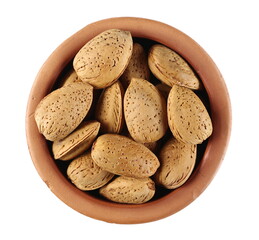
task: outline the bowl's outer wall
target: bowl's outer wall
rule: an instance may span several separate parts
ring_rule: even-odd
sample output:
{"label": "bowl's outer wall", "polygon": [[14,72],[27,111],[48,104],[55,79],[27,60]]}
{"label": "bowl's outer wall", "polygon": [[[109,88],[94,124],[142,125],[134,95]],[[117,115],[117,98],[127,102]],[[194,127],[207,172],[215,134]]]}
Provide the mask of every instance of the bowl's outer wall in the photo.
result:
{"label": "bowl's outer wall", "polygon": [[[193,40],[185,34],[171,26],[163,23],[147,19],[124,17],[122,18],[114,18],[102,20],[88,25],[73,35],[61,44],[49,57],[40,70],[33,84],[28,101],[26,117],[26,132],[28,145],[32,160],[40,176],[54,194],[69,206],[81,213],[87,216],[104,221],[118,223],[140,223],[154,221],[172,215],[185,207],[198,197],[205,189],[214,177],[223,159],[229,140],[231,128],[231,107],[228,92],[224,81],[216,65],[206,52]],[[34,118],[34,111],[41,99],[49,93],[59,75],[66,65],[70,62],[81,47],[88,41],[101,32],[113,28],[117,28],[130,31],[134,37],[147,38],[161,43],[175,50],[186,59],[195,70],[201,79],[208,94],[213,125],[213,133],[209,140],[203,157],[200,163],[191,177],[182,187],[173,191],[164,197],[141,205],[131,205],[119,204],[103,201],[95,198],[75,188],[62,174],[57,167],[50,153],[45,139],[38,131]]]}

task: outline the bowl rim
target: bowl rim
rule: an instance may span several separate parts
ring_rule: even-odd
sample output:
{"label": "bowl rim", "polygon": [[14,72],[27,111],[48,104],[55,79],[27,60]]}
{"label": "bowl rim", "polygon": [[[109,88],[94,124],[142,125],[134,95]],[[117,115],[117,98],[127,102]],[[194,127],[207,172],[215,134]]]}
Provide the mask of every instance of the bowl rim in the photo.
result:
{"label": "bowl rim", "polygon": [[[154,20],[144,18],[130,17],[117,17],[105,19],[89,24],[74,34],[58,46],[45,62],[39,71],[33,84],[28,100],[26,114],[26,135],[28,147],[33,163],[40,176],[54,194],[65,203],[75,210],[89,217],[107,222],[118,223],[143,223],[158,220],[169,216],[183,209],[196,199],[208,186],[217,172],[224,158],[230,137],[232,120],[231,113],[231,106],[229,96],[226,85],[222,76],[216,65],[210,57],[202,47],[186,34],[175,28],[167,24]],[[186,59],[195,70],[201,79],[209,97],[211,108],[211,113],[214,130],[209,140],[205,151],[200,163],[193,173],[188,181],[184,185],[159,199],[139,205],[131,205],[114,203],[97,199],[90,195],[86,194],[72,185],[62,174],[49,153],[48,147],[45,139],[38,131],[34,118],[34,112],[36,107],[40,101],[51,89],[58,76],[84,44],[99,33],[105,30],[116,28],[130,31],[134,37],[147,38],[165,45],[175,50]]]}

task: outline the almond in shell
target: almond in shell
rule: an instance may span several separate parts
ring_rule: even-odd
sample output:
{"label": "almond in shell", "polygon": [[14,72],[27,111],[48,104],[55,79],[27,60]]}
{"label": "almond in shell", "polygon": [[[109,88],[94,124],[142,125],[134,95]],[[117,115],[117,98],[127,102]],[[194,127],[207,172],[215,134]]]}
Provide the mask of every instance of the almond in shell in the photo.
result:
{"label": "almond in shell", "polygon": [[168,123],[171,130],[173,134],[178,140],[186,143],[199,144],[208,138],[212,133],[213,128],[211,119],[207,110],[197,95],[191,90],[187,88],[174,85],[171,90],[168,97],[168,103],[167,107],[168,115]]}
{"label": "almond in shell", "polygon": [[88,149],[89,148],[90,148],[96,137],[99,131],[100,125],[100,123],[96,121],[88,121],[80,124],[78,128],[65,138],[61,140],[54,141],[52,147],[53,154],[55,159],[65,160],[69,160],[74,158],[78,156]]}
{"label": "almond in shell", "polygon": [[111,29],[103,32],[96,36],[91,40],[84,45],[76,55],[73,61],[73,65],[75,70],[77,74],[81,80],[90,84],[96,88],[104,88],[109,86],[117,80],[121,76],[123,72],[126,68],[129,62],[132,52],[133,44],[132,37],[130,32],[117,29]]}
{"label": "almond in shell", "polygon": [[59,85],[59,87],[62,87],[70,84],[76,82],[81,82],[81,81],[77,75],[74,69],[72,67],[61,79]]}
{"label": "almond in shell", "polygon": [[68,167],[67,172],[68,177],[75,186],[80,189],[84,191],[92,190],[97,189],[103,186],[107,183],[112,179],[114,175],[102,169],[94,163],[91,157],[91,154],[92,153],[88,152],[75,159],[70,163]]}
{"label": "almond in shell", "polygon": [[[143,143],[141,143],[151,151],[154,153],[155,153],[158,147],[158,141],[154,141],[156,142]],[[125,132],[125,136],[133,140],[130,134],[129,133],[128,131],[126,134]]]}
{"label": "almond in shell", "polygon": [[136,141],[142,143],[154,142],[158,140],[164,136],[168,127],[167,121],[166,104],[164,97],[160,93],[153,84],[143,79],[132,78],[131,82],[126,91],[124,99],[124,112],[126,124],[129,132],[132,138]]}
{"label": "almond in shell", "polygon": [[193,89],[200,89],[201,85],[199,80],[187,62],[179,55],[171,49],[163,45],[159,44],[156,44],[151,47],[148,57],[148,62],[151,72],[160,80],[171,87],[175,84]]}
{"label": "almond in shell", "polygon": [[100,194],[106,198],[112,201],[120,203],[135,204],[139,204],[144,203],[148,201],[154,196],[155,192],[155,185],[153,181],[149,178],[137,179],[129,177],[120,176],[99,190]]}
{"label": "almond in shell", "polygon": [[118,81],[113,84],[105,89],[103,91],[100,97],[96,106],[95,115],[95,119],[99,121],[101,124],[101,132],[106,133],[119,133],[121,130],[123,126],[123,101],[124,91],[122,86],[120,82]]}
{"label": "almond in shell", "polygon": [[147,55],[142,45],[138,43],[133,43],[133,50],[131,58],[129,63],[127,67],[121,76],[120,79],[125,89],[127,88],[130,83],[131,79],[135,77],[136,78],[140,78],[144,79],[149,80],[150,76],[150,72],[147,59]]}
{"label": "almond in shell", "polygon": [[99,136],[92,146],[92,150],[91,154],[93,159],[98,166],[105,170],[115,174],[120,175],[131,177],[142,178],[149,177],[155,173],[160,164],[155,154],[153,153],[147,148],[142,144],[136,142],[124,136],[115,134],[106,134]]}
{"label": "almond in shell", "polygon": [[185,143],[181,142],[174,138],[167,141],[160,151],[159,155],[159,159],[161,164],[158,170],[155,175],[155,181],[160,185],[168,189],[174,189],[179,187],[187,181],[191,174],[195,165],[197,148],[194,144]]}
{"label": "almond in shell", "polygon": [[52,92],[42,99],[38,105],[35,111],[35,119],[39,132],[43,134],[47,140],[53,141],[58,140],[64,138],[77,128],[84,118],[88,112],[92,103],[93,95],[93,87],[86,83],[78,82],[60,88]]}

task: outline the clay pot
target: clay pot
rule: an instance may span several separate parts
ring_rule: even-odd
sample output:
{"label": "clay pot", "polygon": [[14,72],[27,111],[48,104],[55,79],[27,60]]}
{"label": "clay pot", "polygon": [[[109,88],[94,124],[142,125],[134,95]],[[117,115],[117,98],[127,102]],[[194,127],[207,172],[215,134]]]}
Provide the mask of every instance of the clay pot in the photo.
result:
{"label": "clay pot", "polygon": [[[32,88],[28,101],[26,119],[26,131],[29,150],[34,164],[40,176],[54,194],[69,206],[81,213],[87,216],[104,221],[116,223],[140,223],[153,221],[166,217],[175,213],[187,206],[199,196],[211,182],[219,167],[222,161],[229,141],[231,126],[231,109],[229,97],[224,81],[218,69],[213,61],[203,49],[192,39],[180,31],[166,24],[148,19],[123,17],[125,18],[113,18],[100,21],[88,25],[63,42],[50,56],[39,71]],[[34,118],[34,112],[37,105],[43,97],[49,93],[60,74],[71,61],[80,48],[88,41],[101,32],[112,28],[116,28],[130,31],[133,37],[147,39],[161,43],[171,48],[187,60],[202,81],[207,94],[210,105],[210,112],[214,128],[213,133],[201,151],[200,158],[189,180],[181,187],[173,191],[161,191],[154,199],[147,203],[139,205],[130,205],[113,203],[100,198],[93,194],[79,190],[67,179],[57,163],[53,158],[49,149],[48,143],[43,136],[38,131]]]}

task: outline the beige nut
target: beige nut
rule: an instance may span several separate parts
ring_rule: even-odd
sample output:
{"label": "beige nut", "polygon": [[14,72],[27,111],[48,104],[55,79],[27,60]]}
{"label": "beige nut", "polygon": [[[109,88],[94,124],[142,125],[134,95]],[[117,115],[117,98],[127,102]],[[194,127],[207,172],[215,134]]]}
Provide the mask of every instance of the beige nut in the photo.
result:
{"label": "beige nut", "polygon": [[153,181],[149,178],[137,179],[128,177],[120,176],[107,185],[103,187],[99,190],[100,194],[106,198],[112,201],[120,203],[135,204],[139,204],[144,203],[148,201],[154,196],[155,192],[155,185]]}
{"label": "beige nut", "polygon": [[138,43],[134,43],[133,46],[133,50],[131,58],[129,63],[127,67],[121,76],[120,79],[125,89],[128,87],[132,78],[140,78],[144,79],[149,80],[150,76],[150,72],[148,64],[147,55],[142,45]]}
{"label": "beige nut", "polygon": [[163,137],[166,132],[168,128],[166,108],[166,103],[164,98],[159,92],[154,85],[147,81],[143,79],[133,78],[129,86],[126,91],[124,99],[124,112],[126,124],[129,132],[131,136],[134,140],[138,142],[143,143],[153,142],[158,140]]}
{"label": "beige nut", "polygon": [[205,107],[202,102],[195,93],[191,90],[187,88],[174,85],[171,90],[168,97],[168,103],[167,107],[168,117],[168,123],[171,130],[173,134],[178,140],[186,143],[199,144],[208,138],[212,133],[213,128],[211,119]]}
{"label": "beige nut", "polygon": [[158,170],[155,175],[155,181],[159,184],[168,189],[174,189],[179,187],[183,185],[187,181],[191,174],[195,165],[197,148],[196,145],[181,142],[173,138],[172,138],[168,141],[167,141],[160,151],[159,156],[158,156],[161,164]]}
{"label": "beige nut", "polygon": [[111,180],[114,175],[102,169],[94,163],[91,157],[91,153],[89,152],[88,152],[75,159],[70,163],[68,167],[67,172],[68,177],[75,186],[80,189],[84,191],[92,190],[97,189],[103,186]]}
{"label": "beige nut", "polygon": [[186,61],[179,55],[171,49],[163,45],[159,44],[156,44],[151,47],[148,57],[148,62],[150,69],[155,76],[160,80],[169,86],[173,86],[175,84],[193,89],[199,89],[201,84],[193,71]]}
{"label": "beige nut", "polygon": [[100,123],[96,121],[89,121],[85,122],[82,122],[79,126],[78,128],[65,138],[60,140],[54,141],[52,147],[53,154],[55,159],[65,160],[69,160],[74,158],[78,156],[91,147],[92,144],[97,136],[100,127]]}
{"label": "beige nut", "polygon": [[[158,147],[158,141],[154,141],[156,142],[143,143],[141,143],[151,151],[154,153],[155,153]],[[133,140],[133,139],[130,134],[129,132],[125,133],[124,136],[125,136]]]}
{"label": "beige nut", "polygon": [[115,134],[106,134],[99,136],[92,146],[92,150],[91,154],[93,159],[98,166],[105,170],[118,175],[122,175],[130,177],[142,178],[152,176],[156,171],[160,164],[155,154],[143,145],[132,140],[124,136]]}
{"label": "beige nut", "polygon": [[35,111],[35,119],[39,132],[43,134],[47,140],[53,141],[63,139],[73,131],[82,121],[88,112],[91,106],[93,97],[93,87],[86,83],[78,82],[80,83],[73,83],[58,89],[52,92],[42,99],[38,105]]}
{"label": "beige nut", "polygon": [[70,84],[76,82],[81,82],[81,81],[77,75],[74,69],[71,66],[71,70],[70,68],[67,73],[61,78],[59,82],[58,87],[62,87]]}
{"label": "beige nut", "polygon": [[123,124],[123,101],[124,91],[120,82],[118,81],[105,89],[104,89],[99,99],[95,109],[95,119],[99,121],[101,124],[101,130],[99,130],[103,133],[118,133],[122,130]]}
{"label": "beige nut", "polygon": [[76,55],[73,61],[73,65],[75,70],[77,74],[81,80],[90,84],[96,88],[104,88],[109,86],[117,80],[121,75],[126,68],[130,60],[132,52],[133,44],[132,37],[130,32],[117,29],[111,29],[103,32],[98,35],[84,45]]}

